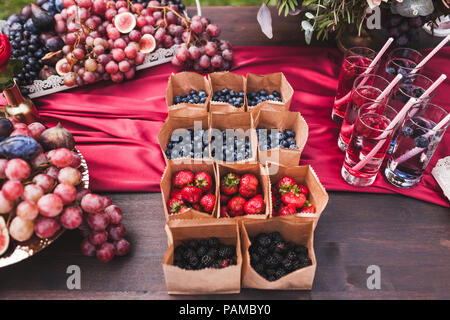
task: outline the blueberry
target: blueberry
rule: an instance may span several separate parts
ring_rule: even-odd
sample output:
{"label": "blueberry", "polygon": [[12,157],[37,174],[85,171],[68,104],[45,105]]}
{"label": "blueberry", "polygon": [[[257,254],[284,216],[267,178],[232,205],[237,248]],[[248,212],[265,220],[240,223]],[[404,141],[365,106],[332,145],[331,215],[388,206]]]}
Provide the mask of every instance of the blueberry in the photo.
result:
{"label": "blueberry", "polygon": [[391,75],[395,73],[395,69],[391,67],[387,67],[389,68],[385,68],[387,69],[385,70],[386,74]]}
{"label": "blueberry", "polygon": [[295,132],[293,130],[287,129],[284,131],[284,133],[287,138],[291,137],[295,137]]}
{"label": "blueberry", "polygon": [[199,90],[198,93],[199,96],[202,97],[206,97],[207,96],[205,91],[201,90]]}
{"label": "blueberry", "polygon": [[408,72],[401,68],[399,68],[398,71],[398,73],[402,75],[403,77],[407,77],[408,73]]}
{"label": "blueberry", "polygon": [[425,91],[421,88],[415,88],[413,91],[413,95],[417,98],[419,98],[424,92]]}
{"label": "blueberry", "polygon": [[423,136],[420,136],[415,139],[415,143],[416,147],[423,148],[424,148],[428,147],[429,143],[429,142],[427,138]]}
{"label": "blueberry", "polygon": [[262,97],[263,96],[267,95],[267,91],[263,89],[264,90],[260,90],[259,93]]}
{"label": "blueberry", "polygon": [[292,137],[290,137],[286,139],[286,141],[289,145],[296,144],[295,139]]}
{"label": "blueberry", "polygon": [[268,98],[268,100],[273,100],[276,98],[272,95],[269,95]]}
{"label": "blueberry", "polygon": [[228,89],[225,88],[221,90],[222,95],[227,95],[228,93]]}
{"label": "blueberry", "polygon": [[230,89],[229,92],[230,95],[233,96],[235,95],[235,92],[234,91]]}
{"label": "blueberry", "polygon": [[254,99],[255,98],[257,97],[257,93],[255,92],[251,92],[250,95],[250,97]]}
{"label": "blueberry", "polygon": [[191,96],[196,94],[197,92],[197,91],[193,89],[189,91],[189,93]]}
{"label": "blueberry", "polygon": [[410,136],[412,135],[414,131],[411,127],[407,126],[405,126],[402,130],[402,135],[406,137],[406,136]]}
{"label": "blueberry", "polygon": [[291,144],[289,147],[289,149],[299,149],[297,145],[295,144]]}
{"label": "blueberry", "polygon": [[281,96],[279,92],[277,91],[273,91],[272,95],[276,97],[280,97]]}
{"label": "blueberry", "polygon": [[243,98],[244,96],[244,91],[239,91],[238,94],[238,96]]}
{"label": "blueberry", "polygon": [[167,158],[170,159],[172,158],[172,150],[171,149],[167,149],[165,153]]}

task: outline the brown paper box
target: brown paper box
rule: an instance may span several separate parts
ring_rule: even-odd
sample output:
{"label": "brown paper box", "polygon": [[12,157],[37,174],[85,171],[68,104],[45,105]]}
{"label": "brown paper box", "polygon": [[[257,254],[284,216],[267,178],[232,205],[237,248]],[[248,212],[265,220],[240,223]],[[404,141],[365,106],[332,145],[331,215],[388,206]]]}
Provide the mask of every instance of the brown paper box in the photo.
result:
{"label": "brown paper box", "polygon": [[[216,217],[217,213],[217,205],[219,201],[217,175],[216,168],[212,160],[204,159],[203,160],[197,159],[177,159],[175,160],[169,160],[162,176],[160,185],[165,216],[166,216],[166,220],[181,219],[186,219],[207,218],[211,219]],[[172,187],[172,178],[173,174],[181,170],[185,170],[188,169],[195,173],[202,171],[209,173],[214,183],[214,194],[216,197],[216,206],[211,214],[192,209],[185,213],[179,214],[170,214],[168,209],[167,204],[170,199],[170,194]]]}
{"label": "brown paper box", "polygon": [[[242,283],[243,287],[269,290],[311,290],[313,283],[317,264],[313,246],[313,223],[312,219],[290,219],[287,217],[278,217],[270,220],[257,220],[253,221],[245,220],[241,221],[241,236],[243,256],[242,279]],[[312,262],[312,265],[294,271],[275,281],[268,281],[257,273],[250,265],[249,247],[251,246],[251,238],[263,232],[267,233],[279,231],[285,240],[306,246],[308,249],[309,256]]]}
{"label": "brown paper box", "polygon": [[[242,129],[246,133],[249,133],[250,137],[251,147],[252,153],[250,158],[239,161],[233,162],[227,162],[230,163],[256,163],[257,159],[257,141],[256,132],[254,128],[251,115],[248,113],[237,112],[231,113],[219,113],[211,112],[210,115],[210,128],[219,130],[234,129]],[[228,163],[223,160],[214,159],[218,163]],[[214,144],[210,142],[210,151],[212,152]],[[212,131],[209,136],[212,137]],[[246,130],[250,130],[249,132]]]}
{"label": "brown paper box", "polygon": [[253,107],[247,106],[247,112],[256,112],[262,109],[274,110],[279,111],[288,111],[291,103],[294,91],[292,87],[287,80],[283,73],[279,72],[280,73],[275,73],[263,75],[259,75],[248,73],[246,79],[246,87],[247,93],[255,92],[264,89],[271,93],[275,90],[280,92],[281,96],[282,102],[270,101],[265,101]]}
{"label": "brown paper box", "polygon": [[[166,230],[168,238],[169,246],[163,257],[163,269],[167,288],[169,294],[225,294],[240,293],[241,281],[242,258],[239,228],[237,222],[231,220],[215,221],[200,219],[195,220],[174,220],[168,222]],[[173,265],[173,257],[174,249],[185,240],[194,239],[206,239],[204,238],[216,237],[223,243],[230,245],[236,245],[237,264],[221,269],[216,269],[210,268],[199,270],[185,270]]]}
{"label": "brown paper box", "polygon": [[[241,176],[246,173],[253,174],[257,177],[261,185],[262,189],[262,193],[266,207],[265,214],[246,215],[232,218],[233,220],[250,219],[267,219],[270,215],[270,210],[271,206],[270,201],[270,185],[269,178],[267,174],[266,167],[258,163],[252,164],[237,164],[221,163],[217,163],[217,172],[219,188],[218,187],[219,194],[219,198],[217,212],[217,217],[220,218],[220,207],[221,207],[220,200],[220,182],[222,178],[227,174],[231,172],[238,174]],[[228,218],[221,218],[223,220]]]}
{"label": "brown paper box", "polygon": [[177,117],[169,115],[163,125],[158,134],[158,141],[166,163],[169,161],[166,155],[167,144],[170,140],[172,134],[174,130],[179,129],[194,129],[194,125],[197,120],[201,125],[201,129],[209,130],[209,117],[208,113],[203,113],[202,115],[190,114],[190,110],[193,108],[188,107],[181,110],[184,116]]}
{"label": "brown paper box", "polygon": [[[270,180],[271,186],[275,186],[282,177],[287,175],[293,178],[299,183],[304,184],[309,190],[309,194],[306,198],[316,207],[316,213],[300,213],[287,217],[290,218],[314,218],[314,228],[316,227],[322,213],[327,205],[329,197],[325,189],[322,185],[312,167],[308,165],[304,166],[291,166],[289,167],[280,165],[275,163],[267,162],[266,165],[266,170],[268,171]],[[271,202],[271,217],[273,217],[272,206]],[[270,193],[272,192],[270,188]],[[270,201],[272,200],[270,196]]]}
{"label": "brown paper box", "polygon": [[230,89],[236,91],[244,91],[244,104],[241,108],[237,108],[232,105],[228,103],[214,101],[211,99],[209,111],[212,112],[219,112],[223,113],[236,112],[246,112],[246,90],[245,86],[246,82],[244,76],[238,74],[227,72],[215,72],[209,74],[209,82],[212,89],[210,93],[214,94],[214,92],[219,91],[223,89]]}
{"label": "brown paper box", "polygon": [[211,89],[208,80],[200,74],[193,72],[179,72],[181,73],[171,74],[169,80],[166,92],[166,103],[169,110],[176,107],[173,102],[175,96],[180,95],[185,93],[188,94],[190,90],[203,90],[206,92],[207,96],[206,102],[202,104],[192,104],[186,103],[182,105],[203,109],[204,111],[208,111],[208,105],[211,98]]}
{"label": "brown paper box", "polygon": [[287,111],[275,111],[262,109],[258,112],[252,113],[253,121],[255,128],[259,128],[270,129],[277,128],[282,131],[286,129],[294,130],[296,134],[295,138],[298,149],[275,148],[273,149],[263,151],[258,147],[258,158],[260,162],[265,165],[266,161],[278,163],[287,166],[295,166],[299,164],[300,158],[308,137],[308,126],[306,122],[303,118],[300,113]]}

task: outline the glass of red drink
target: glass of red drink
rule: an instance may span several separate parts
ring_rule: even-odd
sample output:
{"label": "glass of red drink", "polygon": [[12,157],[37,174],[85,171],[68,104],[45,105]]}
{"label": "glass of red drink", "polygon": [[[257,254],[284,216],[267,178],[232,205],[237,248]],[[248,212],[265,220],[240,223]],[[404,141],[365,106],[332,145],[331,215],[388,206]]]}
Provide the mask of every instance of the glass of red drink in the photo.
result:
{"label": "glass of red drink", "polygon": [[[367,70],[377,53],[372,49],[364,47],[354,47],[347,50],[345,54],[343,63],[340,71],[337,91],[332,112],[332,120],[340,124],[341,124],[350,98],[349,94],[350,94],[353,87],[353,83],[356,78]],[[376,73],[378,64],[369,72],[372,73]]]}
{"label": "glass of red drink", "polygon": [[[342,176],[347,183],[356,186],[368,186],[373,183],[384,159],[392,138],[395,128],[388,130],[388,126],[397,114],[397,111],[384,103],[370,102],[360,107],[358,111],[358,115],[347,150],[343,166],[341,172]],[[366,157],[380,142],[381,146],[373,156],[363,167],[358,170],[353,169],[356,165]]]}
{"label": "glass of red drink", "polygon": [[[413,49],[409,48],[397,48],[392,51],[389,55],[384,69],[380,68],[381,72],[380,73],[384,78],[390,81],[399,73],[403,75],[402,82],[409,77],[411,72],[420,62],[423,58],[423,55],[419,52]],[[422,72],[423,68],[421,68],[415,73],[417,74]]]}
{"label": "glass of red drink", "polygon": [[432,130],[436,125],[447,116],[448,112],[436,105],[432,104],[413,106],[403,124],[398,131],[397,146],[396,150],[389,160],[385,169],[385,176],[390,183],[398,187],[408,188],[414,186],[420,181],[423,174],[442,138],[448,125],[445,126],[438,130]]}
{"label": "glass of red drink", "polygon": [[357,77],[354,83],[351,95],[351,100],[347,107],[341,128],[338,140],[338,145],[341,150],[345,152],[349,143],[353,129],[354,124],[356,121],[358,113],[358,109],[367,102],[382,102],[386,103],[390,95],[388,95],[380,101],[378,97],[390,83],[387,80],[378,75],[370,74],[366,75],[364,74]]}

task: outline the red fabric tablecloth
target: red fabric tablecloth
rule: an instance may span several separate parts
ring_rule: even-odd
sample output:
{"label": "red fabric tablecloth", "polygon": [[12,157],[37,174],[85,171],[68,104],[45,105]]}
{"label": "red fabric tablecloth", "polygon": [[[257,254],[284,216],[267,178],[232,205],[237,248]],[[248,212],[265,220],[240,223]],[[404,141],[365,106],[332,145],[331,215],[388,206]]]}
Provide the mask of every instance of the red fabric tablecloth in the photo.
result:
{"label": "red fabric tablecloth", "polygon": [[[87,160],[90,171],[92,189],[99,191],[159,191],[160,178],[165,166],[158,144],[157,135],[167,115],[165,100],[166,87],[169,75],[178,70],[168,63],[154,68],[138,72],[136,79],[120,84],[105,82],[36,99],[36,104],[45,123],[52,126],[59,121],[74,134],[77,144]],[[301,164],[311,164],[327,190],[382,193],[398,193],[445,206],[450,204],[429,172],[438,159],[450,154],[450,132],[447,132],[420,184],[414,188],[404,190],[391,186],[380,173],[372,187],[356,188],[346,184],[340,175],[344,154],[339,151],[337,144],[338,127],[330,118],[331,109],[337,86],[337,79],[343,55],[335,49],[304,47],[237,47],[235,51],[235,65],[232,71],[244,75],[248,73],[263,74],[282,71],[295,90],[291,110],[301,112],[309,126],[309,137],[302,156]],[[424,73],[435,80],[442,72],[450,75],[450,48],[444,48],[428,63]],[[450,79],[441,85],[433,102],[441,105],[450,111]]]}

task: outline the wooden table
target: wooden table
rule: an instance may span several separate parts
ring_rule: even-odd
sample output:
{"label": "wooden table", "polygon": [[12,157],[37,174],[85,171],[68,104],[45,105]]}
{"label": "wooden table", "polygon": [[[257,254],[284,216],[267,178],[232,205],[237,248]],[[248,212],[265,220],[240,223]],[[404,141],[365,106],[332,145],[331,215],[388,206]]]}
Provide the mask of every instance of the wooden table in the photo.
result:
{"label": "wooden table", "polygon": [[[315,232],[315,248],[318,264],[313,290],[309,292],[260,291],[244,289],[239,295],[187,297],[167,295],[161,263],[162,256],[167,246],[161,197],[159,193],[133,193],[109,194],[125,213],[124,223],[128,230],[128,237],[133,246],[129,256],[104,264],[95,259],[82,256],[79,251],[80,235],[76,232],[67,232],[46,250],[23,262],[0,270],[0,299],[181,299],[185,298],[270,299],[450,299],[450,209],[397,195],[361,194],[338,192],[330,192],[330,201]],[[257,8],[204,8],[204,14],[223,27],[223,38],[232,39],[235,45],[302,45],[300,32],[295,32],[300,25],[296,17],[281,19],[274,14],[274,36],[276,40],[270,41],[261,34],[255,19]],[[66,284],[68,275],[66,271],[71,264],[81,267],[81,290],[68,290]],[[381,290],[371,290],[367,289],[367,268],[372,265],[380,266],[381,273]]]}

